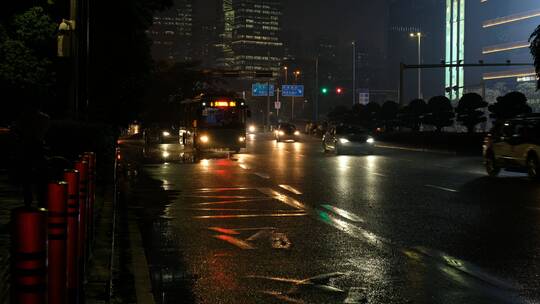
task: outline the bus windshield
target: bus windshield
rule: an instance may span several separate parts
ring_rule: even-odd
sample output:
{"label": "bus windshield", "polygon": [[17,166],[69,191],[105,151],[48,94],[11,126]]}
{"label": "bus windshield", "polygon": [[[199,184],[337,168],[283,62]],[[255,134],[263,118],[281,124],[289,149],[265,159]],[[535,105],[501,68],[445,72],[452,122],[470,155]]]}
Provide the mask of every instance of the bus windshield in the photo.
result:
{"label": "bus windshield", "polygon": [[240,108],[204,108],[202,112],[202,123],[201,127],[205,127],[209,128],[216,127],[233,128],[242,127],[244,123],[244,116]]}

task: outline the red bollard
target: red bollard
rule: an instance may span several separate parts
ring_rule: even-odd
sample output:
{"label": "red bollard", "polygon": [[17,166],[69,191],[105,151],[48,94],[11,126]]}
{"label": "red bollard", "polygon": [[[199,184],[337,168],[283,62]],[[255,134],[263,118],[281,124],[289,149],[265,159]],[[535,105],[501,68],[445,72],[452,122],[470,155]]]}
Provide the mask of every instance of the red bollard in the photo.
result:
{"label": "red bollard", "polygon": [[68,183],[67,224],[67,279],[68,299],[68,303],[78,303],[79,275],[78,243],[79,233],[79,172],[76,170],[65,170],[64,175],[64,180]]}
{"label": "red bollard", "polygon": [[42,304],[46,303],[46,240],[47,214],[45,209],[41,209],[26,207],[13,209],[11,216],[12,229],[11,236],[11,281],[10,300],[12,304],[17,304],[21,303],[30,304]]}
{"label": "red bollard", "polygon": [[48,235],[49,233],[47,263],[48,303],[65,304],[67,299],[67,265],[66,260],[67,252],[66,248],[67,234],[67,182],[50,182],[48,189],[47,197]]}
{"label": "red bollard", "polygon": [[87,202],[87,184],[88,162],[80,160],[75,163],[75,168],[79,173],[79,229],[78,246],[79,270],[79,281],[81,285],[84,281],[85,273],[86,257],[87,239],[86,232],[87,214],[86,210]]}
{"label": "red bollard", "polygon": [[88,218],[87,227],[88,225],[87,237],[92,243],[94,239],[95,228],[94,230],[95,222],[94,208],[95,198],[95,192],[96,170],[96,156],[94,152],[85,152],[82,158],[88,162],[88,194],[87,192],[88,198],[87,200],[88,204],[87,209],[88,213],[87,220]]}

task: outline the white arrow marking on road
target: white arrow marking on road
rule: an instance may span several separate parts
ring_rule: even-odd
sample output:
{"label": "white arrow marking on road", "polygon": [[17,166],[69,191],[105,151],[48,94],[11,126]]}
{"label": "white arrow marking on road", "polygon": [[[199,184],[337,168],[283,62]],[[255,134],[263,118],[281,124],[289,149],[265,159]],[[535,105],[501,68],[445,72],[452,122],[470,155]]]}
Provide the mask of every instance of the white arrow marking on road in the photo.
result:
{"label": "white arrow marking on road", "polygon": [[215,235],[214,238],[221,240],[238,247],[244,250],[250,250],[257,249],[254,247],[250,244],[240,239],[233,237],[229,235]]}
{"label": "white arrow marking on road", "polygon": [[358,216],[352,213],[347,211],[331,205],[325,204],[326,205],[322,205],[322,207],[339,215],[351,221],[356,222],[364,222],[364,220]]}
{"label": "white arrow marking on road", "polygon": [[253,173],[253,174],[264,179],[270,179],[270,176],[264,173],[257,172]]}
{"label": "white arrow marking on road", "polygon": [[281,193],[269,188],[258,188],[257,190],[266,195],[271,197],[292,207],[299,210],[305,210],[307,209],[305,205],[301,202]]}
{"label": "white arrow marking on road", "polygon": [[298,195],[302,195],[303,193],[293,187],[289,185],[282,184],[278,186],[288,191]]}
{"label": "white arrow marking on road", "polygon": [[427,187],[436,189],[445,191],[449,192],[453,192],[455,193],[460,191],[453,189],[439,186],[428,184],[424,185]]}

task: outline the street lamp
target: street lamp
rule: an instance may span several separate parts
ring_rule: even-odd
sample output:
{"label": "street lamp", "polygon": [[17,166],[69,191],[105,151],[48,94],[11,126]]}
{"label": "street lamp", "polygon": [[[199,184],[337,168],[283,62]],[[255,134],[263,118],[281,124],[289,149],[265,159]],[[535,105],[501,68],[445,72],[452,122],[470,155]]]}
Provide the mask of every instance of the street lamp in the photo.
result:
{"label": "street lamp", "polygon": [[[291,120],[292,122],[294,118],[295,102],[295,98],[296,97],[292,96],[292,107],[291,116]],[[297,84],[298,80],[299,75],[300,77],[301,72],[298,70],[297,70],[293,72],[295,79],[294,85],[295,84]]]}
{"label": "street lamp", "polygon": [[353,105],[357,104],[356,103],[356,42],[352,40],[353,63],[352,64],[353,68],[352,95],[353,101]]}
{"label": "street lamp", "polygon": [[[418,65],[422,65],[421,48],[421,39],[423,38],[423,34],[421,32],[417,32],[415,33],[410,33],[410,37],[413,38],[417,38],[418,48]],[[422,89],[421,69],[419,66],[418,71],[418,98],[421,99],[423,98]]]}
{"label": "street lamp", "polygon": [[288,82],[288,68],[289,67],[285,66],[282,68],[284,69],[285,83],[286,85]]}

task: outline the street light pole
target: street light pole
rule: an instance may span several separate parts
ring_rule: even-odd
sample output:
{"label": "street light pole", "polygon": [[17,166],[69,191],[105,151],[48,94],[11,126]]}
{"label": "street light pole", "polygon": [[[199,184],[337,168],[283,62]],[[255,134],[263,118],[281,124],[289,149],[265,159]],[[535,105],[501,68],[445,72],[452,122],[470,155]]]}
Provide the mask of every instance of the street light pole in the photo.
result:
{"label": "street light pole", "polygon": [[286,65],[284,68],[284,75],[285,83],[284,83],[285,85],[288,84],[288,68]]}
{"label": "street light pole", "polygon": [[352,71],[353,69],[352,91],[353,106],[354,105],[356,104],[356,44],[354,40],[352,43],[353,60],[352,67],[353,65]]}
{"label": "street light pole", "polygon": [[315,94],[314,113],[314,121],[318,121],[318,116],[319,96],[319,58],[317,55],[315,65],[315,87],[316,89]]}
{"label": "street light pole", "polygon": [[[418,52],[418,65],[422,65],[421,46],[421,40],[423,36],[424,35],[420,32],[416,32],[418,33],[411,33],[410,36],[414,38],[417,38]],[[418,69],[418,98],[421,99],[423,98],[422,89],[422,78],[421,69]]]}
{"label": "street light pole", "polygon": [[[291,117],[291,121],[295,120],[294,119],[295,102],[295,98],[296,97],[292,96],[292,104]],[[295,78],[295,80],[294,84],[296,85],[298,82],[298,77],[300,74],[300,70],[299,72],[298,70],[293,73]]]}

